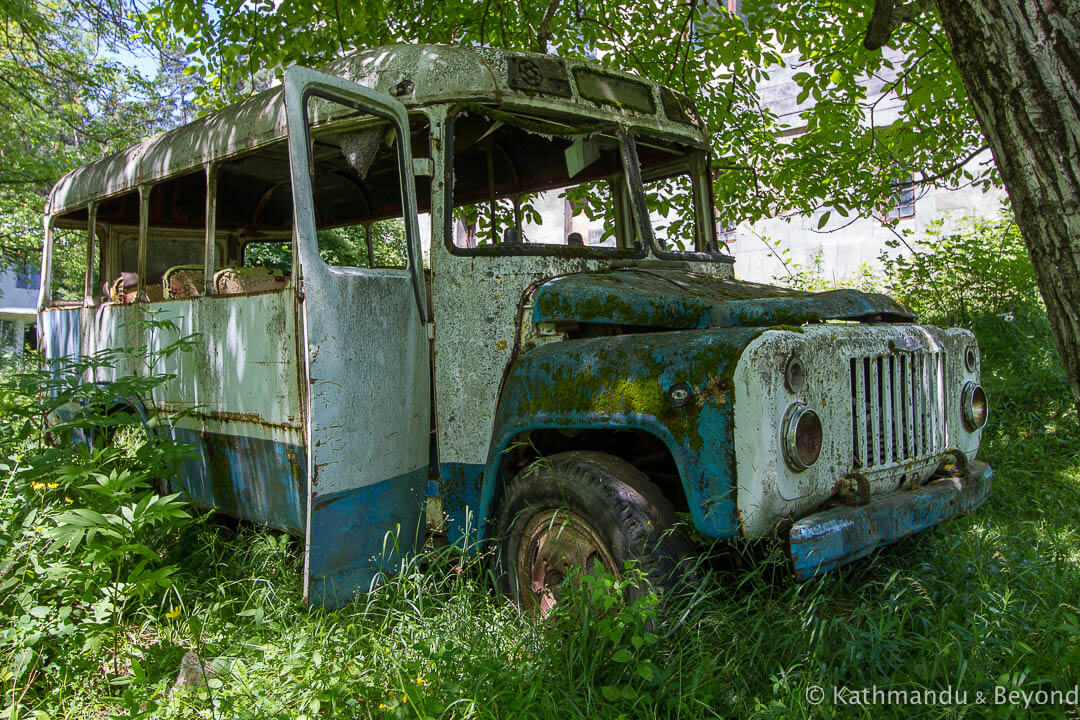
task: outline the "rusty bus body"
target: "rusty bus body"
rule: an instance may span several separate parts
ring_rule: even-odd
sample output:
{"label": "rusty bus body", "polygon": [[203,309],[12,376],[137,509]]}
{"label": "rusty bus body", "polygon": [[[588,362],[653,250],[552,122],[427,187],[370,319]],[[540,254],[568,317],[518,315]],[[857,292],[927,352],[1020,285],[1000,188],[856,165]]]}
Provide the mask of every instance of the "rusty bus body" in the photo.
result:
{"label": "rusty bus body", "polygon": [[[784,528],[797,578],[810,577],[980,505],[989,491],[990,469],[974,460],[987,410],[978,383],[979,353],[971,333],[916,324],[909,310],[884,296],[851,291],[811,294],[738,281],[716,241],[706,133],[686,97],[633,76],[549,56],[475,48],[393,45],[345,57],[319,72],[293,67],[280,86],[64,176],[48,197],[39,326],[45,358],[86,355],[110,348],[161,348],[181,335],[195,335],[195,349],[148,368],[136,362],[95,371],[95,383],[151,370],[174,376],[151,397],[124,399],[132,408],[161,416],[163,431],[197,449],[174,483],[196,503],[304,538],[306,599],[335,607],[369,586],[389,561],[387,531],[396,531],[397,554],[414,550],[429,489],[441,495],[452,540],[505,539],[509,481],[526,494],[537,457],[557,456],[592,473],[622,474],[633,502],[688,513],[697,531],[714,538],[760,537]],[[606,215],[584,236],[545,228],[531,213],[532,203],[572,185],[608,192]],[[83,297],[64,302],[50,295],[53,236],[62,227],[87,230],[87,268]],[[685,189],[684,242],[658,236],[658,212],[642,190],[674,179]],[[523,600],[546,589],[537,546],[517,532],[515,557],[528,566],[509,588]],[[373,223],[396,217],[406,246],[404,268],[377,262],[371,241]],[[364,227],[367,262],[328,253],[328,228]],[[570,508],[583,537],[610,560],[601,520]],[[175,324],[175,333],[134,323],[147,308]],[[565,191],[565,231],[581,218],[582,198]],[[430,217],[430,269],[425,271],[418,216]],[[277,264],[254,264],[255,247],[276,254]],[[496,207],[506,201],[511,221],[499,232]],[[540,572],[538,588],[528,589],[528,572]],[[541,531],[534,542],[559,544]]]}

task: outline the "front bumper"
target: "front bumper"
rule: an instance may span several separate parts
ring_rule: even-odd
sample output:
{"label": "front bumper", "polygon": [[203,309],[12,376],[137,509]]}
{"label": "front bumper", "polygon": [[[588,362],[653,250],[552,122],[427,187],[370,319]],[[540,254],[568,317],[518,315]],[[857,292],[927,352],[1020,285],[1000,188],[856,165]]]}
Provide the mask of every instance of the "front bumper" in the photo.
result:
{"label": "front bumper", "polygon": [[986,463],[971,461],[966,477],[949,477],[935,480],[914,491],[902,490],[872,498],[868,504],[855,507],[835,507],[806,517],[795,523],[790,532],[790,554],[796,579],[801,582],[863,557],[878,548],[972,511],[981,506],[990,494],[992,471]]}

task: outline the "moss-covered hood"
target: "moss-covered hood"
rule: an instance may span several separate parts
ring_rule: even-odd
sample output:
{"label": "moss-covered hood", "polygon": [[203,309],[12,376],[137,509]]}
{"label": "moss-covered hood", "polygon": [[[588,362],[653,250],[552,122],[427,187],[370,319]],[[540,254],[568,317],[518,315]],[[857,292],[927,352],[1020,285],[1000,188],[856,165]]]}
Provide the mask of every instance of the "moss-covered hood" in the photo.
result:
{"label": "moss-covered hood", "polygon": [[680,268],[658,267],[575,273],[549,280],[536,290],[533,317],[535,322],[582,322],[679,329],[715,327],[793,325],[832,319],[855,320],[879,319],[896,322],[912,321],[915,314],[884,294],[847,290],[810,293],[773,286],[708,276]]}

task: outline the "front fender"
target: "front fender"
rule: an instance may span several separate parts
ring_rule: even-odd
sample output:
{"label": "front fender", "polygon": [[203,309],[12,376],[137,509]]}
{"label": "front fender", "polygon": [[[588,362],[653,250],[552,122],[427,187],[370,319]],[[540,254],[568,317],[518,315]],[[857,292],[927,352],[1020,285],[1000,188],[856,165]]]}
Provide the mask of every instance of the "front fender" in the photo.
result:
{"label": "front fender", "polygon": [[[697,531],[717,539],[737,534],[732,375],[742,350],[765,328],[725,328],[637,334],[566,341],[544,345],[523,354],[514,364],[504,381],[494,423],[493,440],[485,468],[477,510],[482,538],[498,485],[500,459],[514,438],[524,431],[545,428],[633,429],[648,432],[660,439],[673,455]],[[687,403],[676,408],[669,398],[670,391],[680,385],[691,393]]]}

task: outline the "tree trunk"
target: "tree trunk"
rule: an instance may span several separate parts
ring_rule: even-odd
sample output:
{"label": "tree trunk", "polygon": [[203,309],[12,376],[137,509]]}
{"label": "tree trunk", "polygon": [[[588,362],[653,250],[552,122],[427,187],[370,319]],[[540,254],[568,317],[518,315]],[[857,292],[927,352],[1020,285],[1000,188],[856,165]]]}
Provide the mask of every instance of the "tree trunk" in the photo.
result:
{"label": "tree trunk", "polygon": [[987,138],[1012,203],[1018,225],[1027,246],[1077,406],[1080,411],[1080,4],[1075,0],[938,0],[937,6],[959,70],[981,128]]}

